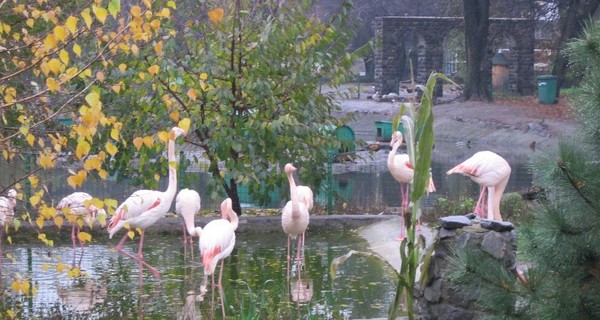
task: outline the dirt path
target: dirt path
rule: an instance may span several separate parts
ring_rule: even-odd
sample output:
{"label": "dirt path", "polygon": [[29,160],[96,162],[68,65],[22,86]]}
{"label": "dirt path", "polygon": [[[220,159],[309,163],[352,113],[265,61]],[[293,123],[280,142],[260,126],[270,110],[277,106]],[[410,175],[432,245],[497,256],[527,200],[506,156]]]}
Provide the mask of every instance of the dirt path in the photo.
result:
{"label": "dirt path", "polygon": [[[449,97],[443,97],[433,108],[435,119],[434,127],[436,140],[460,144],[469,144],[474,147],[494,149],[498,152],[506,151],[527,153],[533,150],[545,150],[549,151],[558,145],[559,137],[575,135],[578,124],[572,118],[568,104],[562,100],[557,104],[549,105],[539,104],[536,97],[532,96],[510,100],[500,100],[492,103],[482,102],[470,102],[448,101]],[[390,122],[399,111],[399,103],[387,102],[379,102],[366,98],[371,94],[366,90],[361,95],[361,99],[356,98],[339,100],[343,110],[336,115],[341,116],[347,113],[354,113],[356,119],[348,124],[354,131],[357,139],[374,142],[376,134],[375,121],[382,120]]]}

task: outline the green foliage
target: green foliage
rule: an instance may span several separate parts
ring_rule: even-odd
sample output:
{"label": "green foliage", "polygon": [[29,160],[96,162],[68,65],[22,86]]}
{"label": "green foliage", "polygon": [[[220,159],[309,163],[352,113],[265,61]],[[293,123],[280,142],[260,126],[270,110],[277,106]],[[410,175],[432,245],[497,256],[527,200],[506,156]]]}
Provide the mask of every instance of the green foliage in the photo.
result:
{"label": "green foliage", "polygon": [[[399,114],[393,119],[393,127],[397,127],[400,118],[403,124],[408,154],[411,162],[414,166],[414,176],[411,186],[410,198],[413,204],[409,219],[405,219],[406,223],[407,235],[402,241],[399,248],[401,263],[395,298],[389,309],[388,319],[397,319],[398,309],[402,302],[402,297],[405,291],[407,311],[409,320],[413,320],[415,315],[413,303],[417,269],[421,258],[419,247],[423,244],[424,239],[416,237],[416,221],[420,218],[422,198],[425,194],[427,185],[430,178],[431,156],[433,148],[434,136],[433,127],[434,117],[432,111],[434,100],[433,94],[435,86],[438,80],[452,81],[443,74],[432,73],[424,86],[420,85],[418,87],[423,93],[418,112],[411,106],[402,105]],[[407,107],[411,116],[401,116]]]}
{"label": "green foliage", "polygon": [[436,220],[440,217],[450,215],[464,215],[472,212],[475,205],[475,201],[472,197],[465,195],[461,195],[456,199],[450,199],[442,197],[437,197],[433,207],[432,214],[433,216],[431,220]]}
{"label": "green foliage", "polygon": [[514,224],[519,225],[530,222],[533,218],[533,212],[530,204],[526,201],[523,198],[520,194],[512,192],[514,193],[507,193],[503,195],[500,206],[504,221],[510,221]]}
{"label": "green foliage", "polygon": [[[588,24],[582,38],[571,43],[568,50],[570,60],[582,79],[582,90],[574,90],[573,94],[586,134],[582,139],[561,142],[557,154],[538,159],[533,165],[534,184],[545,190],[545,198],[540,200],[540,205],[535,207],[531,221],[519,226],[519,261],[527,263],[528,268],[521,283],[514,277],[504,278],[504,272],[493,263],[488,264],[480,258],[469,258],[465,253],[459,255],[454,265],[458,267],[450,278],[466,292],[476,295],[479,308],[502,319],[600,319],[600,234],[597,230],[600,226],[600,203],[597,196],[600,192],[600,167],[597,161],[599,156],[600,108],[600,51],[598,45],[600,38],[600,24],[596,22]],[[516,200],[505,199],[505,205],[513,201],[514,214],[528,216],[524,209]]]}
{"label": "green foliage", "polygon": [[[260,2],[244,0],[233,2],[224,9],[222,21],[210,21],[205,13],[223,3],[216,1],[188,4],[174,21],[173,31],[155,42],[162,42],[162,51],[158,52],[156,46],[145,48],[145,55],[122,77],[124,81],[156,65],[161,70],[156,75],[138,79],[127,86],[126,108],[120,107],[119,112],[134,116],[129,125],[136,130],[148,130],[169,122],[167,115],[174,120],[186,117],[192,120],[191,134],[185,140],[199,151],[188,160],[205,165],[212,176],[210,183],[213,196],[221,196],[224,192],[234,200],[234,206],[239,205],[238,189],[240,185],[248,186],[250,197],[265,203],[276,187],[286,184],[279,168],[291,161],[300,169],[300,180],[316,189],[325,172],[327,149],[335,143],[323,132],[323,128],[339,126],[344,123],[331,114],[339,108],[333,95],[318,93],[322,79],[328,79],[335,86],[344,81],[355,55],[345,52],[354,30],[349,15],[351,1],[345,1],[340,6],[340,14],[333,16],[330,21],[322,21],[304,14],[310,6],[310,1],[296,1],[282,5],[276,1]],[[148,155],[145,164],[154,164],[154,150],[139,150]],[[115,163],[119,170],[131,171],[123,160]],[[136,173],[147,181],[151,178],[141,171]]]}

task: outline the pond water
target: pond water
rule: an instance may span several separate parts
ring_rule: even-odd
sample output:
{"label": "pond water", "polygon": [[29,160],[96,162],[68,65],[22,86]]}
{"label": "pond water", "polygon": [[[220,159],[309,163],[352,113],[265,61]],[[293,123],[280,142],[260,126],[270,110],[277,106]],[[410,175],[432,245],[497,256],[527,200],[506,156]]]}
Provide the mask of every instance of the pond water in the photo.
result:
{"label": "pond water", "polygon": [[[154,279],[149,272],[144,271],[142,284],[137,263],[113,250],[118,240],[94,239],[93,244],[86,246],[82,256],[78,250],[76,264],[80,266],[83,275],[75,277],[67,275],[73,259],[72,242],[58,243],[55,247],[33,244],[4,245],[4,253],[9,256],[3,260],[1,284],[4,299],[0,304],[0,314],[5,315],[12,311],[19,319],[201,319],[222,319],[219,290],[212,292],[209,279],[206,293],[202,295],[203,275],[197,245],[192,256],[189,247],[185,248],[181,236],[147,236],[144,246],[144,259],[159,270],[162,277],[160,281]],[[287,280],[286,237],[284,233],[239,233],[234,253],[225,261],[223,276],[224,289],[223,298],[227,318],[244,319],[255,315],[254,319],[350,319],[384,317],[393,295],[395,282],[390,268],[374,258],[353,257],[338,267],[335,280],[328,274],[332,260],[352,250],[365,250],[367,246],[364,240],[352,233],[339,231],[323,235],[307,233],[303,268],[298,282],[296,264],[292,266],[291,281]],[[29,280],[32,286],[20,293],[14,279]],[[128,240],[125,250],[136,253],[138,245]]]}

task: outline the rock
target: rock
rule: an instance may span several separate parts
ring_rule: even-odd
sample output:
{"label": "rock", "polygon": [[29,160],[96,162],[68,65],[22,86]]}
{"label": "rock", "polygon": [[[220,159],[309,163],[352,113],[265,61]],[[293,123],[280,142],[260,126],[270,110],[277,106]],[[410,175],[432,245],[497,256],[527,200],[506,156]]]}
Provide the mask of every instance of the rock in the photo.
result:
{"label": "rock", "polygon": [[468,218],[464,216],[446,216],[448,217],[444,217],[440,218],[441,224],[442,227],[446,229],[456,229],[461,228],[472,225],[472,221]]}
{"label": "rock", "polygon": [[456,236],[456,231],[455,229],[451,229],[441,228],[439,232],[439,235],[440,239],[443,239]]}
{"label": "rock", "polygon": [[474,213],[472,212],[467,214],[464,216],[471,220],[475,219],[476,217],[477,219],[477,215]]}
{"label": "rock", "polygon": [[483,219],[480,222],[481,227],[486,229],[501,232],[514,230],[514,226],[511,222]]}
{"label": "rock", "polygon": [[505,240],[500,233],[496,232],[488,232],[483,238],[481,243],[481,247],[482,251],[486,252],[498,259],[502,259],[506,255],[507,249],[506,247],[507,245]]}
{"label": "rock", "polygon": [[443,279],[439,278],[435,280],[434,279],[433,283],[425,288],[423,293],[424,297],[427,301],[435,303],[439,301],[442,294],[442,280]]}

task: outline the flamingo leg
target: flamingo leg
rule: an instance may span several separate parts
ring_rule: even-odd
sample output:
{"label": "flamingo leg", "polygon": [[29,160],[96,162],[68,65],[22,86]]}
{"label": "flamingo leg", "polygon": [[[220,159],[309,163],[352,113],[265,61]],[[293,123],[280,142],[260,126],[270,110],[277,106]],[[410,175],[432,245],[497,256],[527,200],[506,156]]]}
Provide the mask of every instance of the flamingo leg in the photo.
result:
{"label": "flamingo leg", "polygon": [[297,269],[298,277],[299,277],[302,264],[301,262],[300,251],[301,244],[302,240],[302,236],[300,235],[298,235],[297,244],[297,258],[296,256],[297,263]]}
{"label": "flamingo leg", "polygon": [[287,277],[289,281],[290,273],[291,275],[290,265],[290,261],[291,257],[290,256],[291,235],[288,235],[287,248]]}
{"label": "flamingo leg", "polygon": [[73,250],[73,260],[72,264],[75,265],[76,257],[76,242],[75,229],[75,225],[76,224],[72,223],[72,230],[71,235]]}
{"label": "flamingo leg", "polygon": [[141,252],[143,244],[143,232],[142,230],[140,241],[140,243],[138,251],[138,256],[135,256],[125,251],[122,247],[125,241],[127,240],[128,236],[129,235],[125,234],[118,244],[116,248],[118,252],[128,257],[137,261],[147,268],[153,275],[157,280],[160,280],[160,275],[156,269],[144,261],[141,257]]}
{"label": "flamingo leg", "polygon": [[407,213],[408,209],[408,190],[409,186],[407,184],[401,183],[400,182],[400,187],[402,203],[400,217],[400,233],[396,240],[401,241],[405,238],[405,234],[404,215]]}
{"label": "flamingo leg", "polygon": [[494,207],[495,187],[489,187],[488,190],[487,209],[487,219],[492,220],[494,220]]}
{"label": "flamingo leg", "polygon": [[221,306],[223,318],[225,318],[225,310],[223,294],[222,277],[224,265],[224,260],[221,260],[221,265],[219,273],[219,281],[218,286],[221,303]]}
{"label": "flamingo leg", "polygon": [[3,232],[4,226],[3,226],[1,227],[0,228],[0,271],[1,271],[3,256],[2,246],[2,242]]}
{"label": "flamingo leg", "polygon": [[481,190],[480,195],[475,207],[474,212],[474,213],[480,217],[484,217],[485,212],[483,208],[483,204],[486,191],[486,187],[485,186],[481,186]]}

